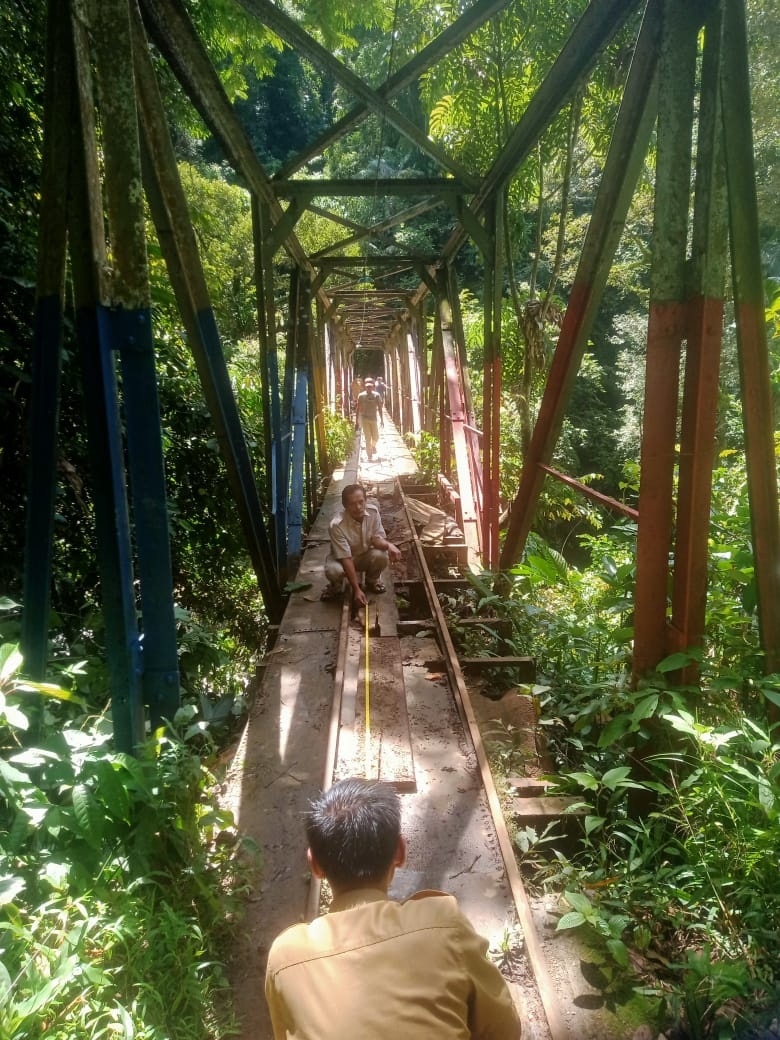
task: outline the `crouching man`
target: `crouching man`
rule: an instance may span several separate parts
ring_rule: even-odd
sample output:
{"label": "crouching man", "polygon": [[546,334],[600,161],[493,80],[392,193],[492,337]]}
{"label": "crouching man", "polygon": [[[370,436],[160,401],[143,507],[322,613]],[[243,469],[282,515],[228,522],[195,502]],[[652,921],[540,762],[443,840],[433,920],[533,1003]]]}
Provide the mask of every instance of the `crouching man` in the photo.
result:
{"label": "crouching man", "polygon": [[400,904],[387,896],[394,870],[405,863],[406,847],[400,829],[400,801],[393,788],[381,783],[349,778],[336,784],[313,803],[306,819],[309,864],[315,876],[327,878],[334,896],[329,913],[309,924],[296,924],[281,934],[271,946],[266,977],[266,993],[276,1040],[477,1040],[516,1040],[522,1031],[508,988],[498,969],[486,957],[488,943],[476,933],[451,896],[435,891],[420,892]]}
{"label": "crouching man", "polygon": [[360,587],[359,574],[365,571],[365,588],[375,593],[385,592],[385,587],[381,580],[381,574],[391,561],[395,562],[401,558],[400,549],[387,539],[377,505],[367,502],[365,492],[361,485],[353,484],[345,486],[342,492],[343,512],[330,521],[329,532],[331,548],[324,567],[328,584],[322,594],[322,599],[332,599],[341,593],[344,577],[353,590],[355,604],[366,606],[367,600]]}

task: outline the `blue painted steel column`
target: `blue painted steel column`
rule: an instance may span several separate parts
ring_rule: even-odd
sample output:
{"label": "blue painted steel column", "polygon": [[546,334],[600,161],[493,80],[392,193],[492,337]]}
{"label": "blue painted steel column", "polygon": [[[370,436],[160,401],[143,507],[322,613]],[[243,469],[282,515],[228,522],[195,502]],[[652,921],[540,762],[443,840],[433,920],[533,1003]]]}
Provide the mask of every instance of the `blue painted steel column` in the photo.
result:
{"label": "blue painted steel column", "polygon": [[44,107],[43,165],[38,250],[37,290],[32,351],[32,383],[30,405],[30,452],[26,526],[21,646],[26,674],[38,680],[44,679],[48,652],[48,632],[54,511],[57,486],[56,460],[63,326],[62,311],[66,242],[65,201],[69,155],[69,126],[72,120],[73,77],[72,56],[67,34],[67,12],[62,5],[51,0],[48,7],[46,92]]}
{"label": "blue painted steel column", "polygon": [[[77,332],[80,353],[97,534],[97,553],[101,584],[101,599],[105,625],[107,661],[111,693],[111,705],[115,744],[118,750],[133,754],[145,738],[145,720],[141,652],[134,584],[130,523],[127,499],[122,430],[113,351],[95,306],[80,306],[77,311]],[[77,290],[80,296],[84,290],[79,277]]]}
{"label": "blue painted steel column", "polygon": [[102,337],[119,353],[122,375],[122,395],[124,410],[143,625],[143,680],[144,698],[149,707],[153,726],[159,725],[163,718],[172,718],[179,705],[178,655],[173,604],[172,574],[162,440],[150,312],[148,308],[129,309],[101,307],[98,314]]}
{"label": "blue painted steel column", "polygon": [[73,22],[73,40],[76,57],[76,74],[79,80],[79,113],[72,125],[73,144],[70,173],[68,227],[72,277],[88,443],[97,540],[97,551],[115,748],[133,754],[145,738],[145,729],[139,637],[126,488],[122,434],[113,354],[109,343],[101,345],[97,312],[107,271],[104,212],[98,171],[97,140],[91,96],[91,74],[87,48],[87,29],[81,23]]}
{"label": "blue painted steel column", "polygon": [[110,290],[112,307],[100,307],[98,315],[101,339],[119,353],[122,375],[122,392],[143,628],[143,687],[153,726],[174,715],[179,703],[178,661],[161,428],[152,332],[137,102],[129,0],[103,0],[90,9],[92,54],[97,75],[100,102],[105,191],[113,273]]}

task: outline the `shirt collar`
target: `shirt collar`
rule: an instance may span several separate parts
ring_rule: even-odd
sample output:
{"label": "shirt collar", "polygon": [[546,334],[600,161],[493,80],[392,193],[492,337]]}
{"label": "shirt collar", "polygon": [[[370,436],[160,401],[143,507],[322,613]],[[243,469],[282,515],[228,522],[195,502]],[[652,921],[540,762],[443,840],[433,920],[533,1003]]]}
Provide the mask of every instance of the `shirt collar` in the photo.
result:
{"label": "shirt collar", "polygon": [[361,888],[346,892],[334,897],[329,908],[329,912],[337,912],[350,909],[364,904],[381,901],[388,901],[388,893],[380,889],[368,888]]}

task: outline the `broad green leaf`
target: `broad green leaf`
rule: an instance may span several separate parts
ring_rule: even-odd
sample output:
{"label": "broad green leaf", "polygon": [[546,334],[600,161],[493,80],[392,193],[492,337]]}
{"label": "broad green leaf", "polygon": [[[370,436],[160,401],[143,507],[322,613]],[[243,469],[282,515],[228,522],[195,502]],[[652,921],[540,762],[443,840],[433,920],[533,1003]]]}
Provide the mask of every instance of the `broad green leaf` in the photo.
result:
{"label": "broad green leaf", "polygon": [[655,693],[638,701],[631,716],[633,721],[637,722],[652,716],[655,712],[659,701],[659,695]]}
{"label": "broad green leaf", "polygon": [[701,655],[690,652],[680,652],[669,655],[656,665],[656,670],[662,674],[684,668],[696,661],[701,659]]}
{"label": "broad green leaf", "polygon": [[585,817],[584,823],[585,832],[588,836],[595,831],[601,828],[607,819],[601,816],[589,815]]}
{"label": "broad green leaf", "polygon": [[556,931],[569,929],[577,927],[584,923],[586,919],[579,911],[572,911],[562,916],[556,927]]}
{"label": "broad green leaf", "polygon": [[625,735],[631,729],[631,718],[627,715],[622,714],[616,716],[610,720],[600,735],[598,741],[598,748],[604,748],[609,747]]}
{"label": "broad green leaf", "polygon": [[597,790],[599,785],[597,779],[590,773],[578,771],[579,772],[571,772],[566,774],[566,777],[573,780],[583,787],[588,790]]}
{"label": "broad green leaf", "polygon": [[7,875],[0,877],[0,907],[12,902],[15,898],[25,887],[25,882],[23,878],[16,876]]}
{"label": "broad green leaf", "polygon": [[23,658],[18,648],[15,644],[3,644],[0,648],[0,683],[9,679],[16,673],[23,663]]}
{"label": "broad green leaf", "polygon": [[763,686],[759,687],[764,697],[775,705],[780,706],[780,691]]}
{"label": "broad green leaf", "polygon": [[0,776],[10,784],[30,784],[30,779],[26,773],[22,773],[0,757]]}
{"label": "broad green leaf", "polygon": [[90,789],[81,783],[73,788],[72,796],[74,813],[82,835],[91,844],[98,847],[102,834],[102,817],[100,809]]}
{"label": "broad green leaf", "polygon": [[568,891],[564,891],[564,899],[571,905],[573,909],[585,914],[589,914],[592,910],[592,905],[587,896],[580,892]]}
{"label": "broad green leaf", "polygon": [[14,705],[6,704],[0,714],[6,721],[9,726],[19,730],[26,731],[29,727],[29,720],[26,714],[19,708]]}
{"label": "broad green leaf", "polygon": [[611,790],[615,790],[620,783],[625,780],[630,775],[631,771],[630,767],[622,766],[608,770],[601,778],[601,784]]}
{"label": "broad green leaf", "polygon": [[85,700],[80,696],[69,690],[51,683],[35,682],[28,680],[23,680],[16,684],[16,690],[24,692],[36,692],[46,697],[75,704],[86,709],[87,705]]}
{"label": "broad green leaf", "polygon": [[628,950],[624,942],[619,939],[611,938],[606,940],[606,945],[613,958],[620,967],[629,968],[629,959]]}
{"label": "broad green leaf", "polygon": [[0,1006],[5,1006],[11,992],[13,983],[9,972],[0,959]]}

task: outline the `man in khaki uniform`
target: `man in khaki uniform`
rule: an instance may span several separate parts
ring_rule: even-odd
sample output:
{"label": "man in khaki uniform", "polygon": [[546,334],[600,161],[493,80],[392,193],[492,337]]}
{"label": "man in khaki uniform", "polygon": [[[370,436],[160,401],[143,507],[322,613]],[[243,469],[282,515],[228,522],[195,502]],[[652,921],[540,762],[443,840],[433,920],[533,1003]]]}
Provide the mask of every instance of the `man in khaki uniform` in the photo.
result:
{"label": "man in khaki uniform", "polygon": [[358,423],[362,429],[368,462],[372,462],[376,452],[379,436],[379,426],[384,427],[383,409],[381,396],[375,391],[373,378],[367,377],[364,382],[365,388],[363,392],[359,394],[357,401],[356,416]]}
{"label": "man in khaki uniform", "polygon": [[515,1040],[520,1037],[520,1025],[507,985],[497,968],[486,957],[488,942],[477,935],[451,896],[435,891],[421,892],[401,903],[388,898],[388,888],[396,867],[404,865],[406,850],[400,831],[400,802],[394,790],[383,783],[352,779],[339,782],[313,803],[307,818],[308,858],[314,875],[327,878],[334,896],[329,913],[308,924],[296,924],[277,937],[270,950],[266,979],[266,993],[276,1040],[490,1040]]}

